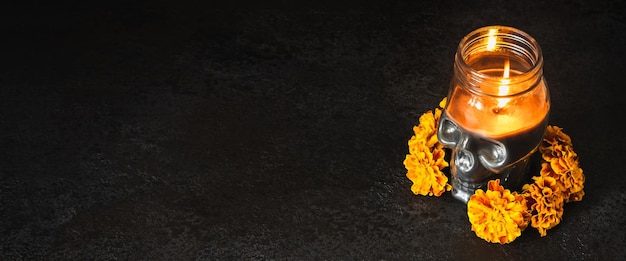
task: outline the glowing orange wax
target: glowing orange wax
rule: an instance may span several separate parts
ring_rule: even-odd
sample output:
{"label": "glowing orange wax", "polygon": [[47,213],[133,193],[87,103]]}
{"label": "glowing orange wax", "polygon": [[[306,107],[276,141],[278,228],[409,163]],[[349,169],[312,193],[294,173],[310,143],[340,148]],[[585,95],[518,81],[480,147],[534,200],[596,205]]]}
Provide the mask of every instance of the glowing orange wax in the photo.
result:
{"label": "glowing orange wax", "polygon": [[486,136],[495,138],[499,138],[527,131],[538,125],[542,124],[546,116],[547,111],[544,106],[543,108],[533,107],[532,104],[540,104],[537,102],[530,103],[522,108],[517,108],[516,113],[507,113],[505,108],[501,108],[499,114],[491,110],[482,110],[474,106],[468,106],[464,108],[457,106],[449,106],[447,111],[448,115],[462,127],[472,132]]}

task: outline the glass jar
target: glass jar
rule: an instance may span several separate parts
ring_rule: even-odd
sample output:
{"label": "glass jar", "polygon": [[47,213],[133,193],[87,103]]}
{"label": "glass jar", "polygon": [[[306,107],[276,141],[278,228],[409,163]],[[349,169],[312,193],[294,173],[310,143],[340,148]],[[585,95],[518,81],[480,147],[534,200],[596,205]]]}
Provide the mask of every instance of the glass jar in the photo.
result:
{"label": "glass jar", "polygon": [[473,31],[460,41],[455,57],[453,78],[450,85],[446,105],[442,113],[438,128],[438,138],[440,143],[451,150],[451,180],[453,196],[466,203],[477,188],[486,189],[487,181],[500,178],[500,184],[509,189],[516,190],[527,181],[528,163],[533,153],[537,150],[547,127],[550,107],[550,98],[543,72],[543,59],[540,47],[534,38],[519,29],[506,26],[486,26]]}

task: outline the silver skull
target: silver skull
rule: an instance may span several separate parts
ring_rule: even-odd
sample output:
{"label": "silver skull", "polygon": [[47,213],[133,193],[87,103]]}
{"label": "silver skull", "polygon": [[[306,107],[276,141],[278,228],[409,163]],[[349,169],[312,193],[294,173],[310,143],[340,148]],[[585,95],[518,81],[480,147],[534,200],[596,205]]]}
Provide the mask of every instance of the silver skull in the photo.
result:
{"label": "silver skull", "polygon": [[528,178],[527,174],[531,157],[536,150],[545,131],[545,123],[519,135],[500,139],[491,138],[468,131],[455,122],[444,109],[438,127],[438,140],[445,147],[451,149],[452,153],[450,158],[452,195],[463,202],[467,202],[477,189],[485,189],[489,180],[500,179],[500,184],[507,188],[518,189]]}

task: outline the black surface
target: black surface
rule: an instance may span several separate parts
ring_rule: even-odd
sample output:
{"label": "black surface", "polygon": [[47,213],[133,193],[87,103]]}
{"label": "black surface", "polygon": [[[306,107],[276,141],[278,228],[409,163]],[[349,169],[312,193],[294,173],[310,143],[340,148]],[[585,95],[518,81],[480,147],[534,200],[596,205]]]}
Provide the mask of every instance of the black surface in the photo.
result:
{"label": "black surface", "polygon": [[[623,118],[626,32],[625,5],[619,1],[440,1],[424,3],[410,1],[281,3],[229,4],[200,1],[184,4],[165,1],[145,1],[141,3],[52,3],[43,5],[24,3],[2,7],[2,67],[0,71],[0,232],[0,260],[207,260],[276,259],[299,260],[429,260],[433,259],[488,260],[620,260],[626,257],[626,181],[623,166],[626,139],[618,126]],[[586,177],[584,201],[566,204],[563,221],[543,238],[533,228],[509,245],[489,244],[471,232],[464,205],[452,198],[449,192],[438,198],[412,195],[402,162],[408,150],[407,142],[420,114],[434,107],[445,94],[452,75],[453,56],[460,38],[476,28],[496,24],[511,25],[532,34],[544,49],[545,73],[553,100],[549,124],[561,126],[572,138]]]}

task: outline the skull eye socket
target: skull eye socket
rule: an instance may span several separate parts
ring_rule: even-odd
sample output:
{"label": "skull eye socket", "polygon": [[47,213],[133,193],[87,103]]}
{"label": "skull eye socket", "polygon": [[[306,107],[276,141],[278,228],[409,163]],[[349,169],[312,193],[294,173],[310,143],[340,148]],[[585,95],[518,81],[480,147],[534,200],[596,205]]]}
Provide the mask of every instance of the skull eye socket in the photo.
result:
{"label": "skull eye socket", "polygon": [[451,121],[447,119],[442,119],[442,121],[439,128],[438,137],[439,141],[444,145],[449,146],[455,146],[457,143],[461,138],[461,131],[459,127]]}
{"label": "skull eye socket", "polygon": [[478,154],[479,154],[479,158],[484,165],[490,168],[497,168],[502,166],[506,160],[506,155],[507,155],[505,146],[499,142],[483,140],[484,142],[480,147]]}

